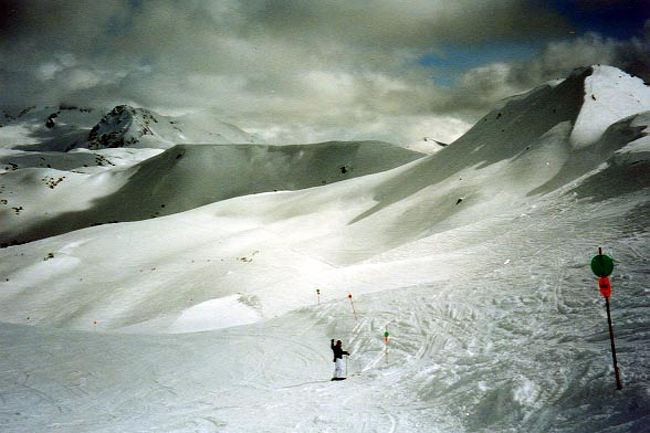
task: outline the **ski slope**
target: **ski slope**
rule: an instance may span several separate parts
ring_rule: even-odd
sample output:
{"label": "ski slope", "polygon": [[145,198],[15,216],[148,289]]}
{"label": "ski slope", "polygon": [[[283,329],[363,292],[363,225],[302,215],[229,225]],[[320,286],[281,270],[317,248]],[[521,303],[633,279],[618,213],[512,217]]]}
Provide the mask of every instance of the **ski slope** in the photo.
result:
{"label": "ski slope", "polygon": [[[649,368],[648,219],[650,91],[641,81],[613,68],[603,66],[578,71],[557,86],[546,85],[504,103],[458,140],[436,153],[391,169],[311,188],[238,196],[158,218],[91,227],[0,250],[0,343],[1,425],[3,431],[133,432],[289,432],[644,432],[650,424]],[[614,259],[612,310],[624,390],[615,391],[604,306],[588,264],[600,245]],[[328,339],[338,337],[352,354],[348,361],[349,381],[329,382],[333,369]],[[609,115],[583,115],[603,104],[610,108]],[[589,89],[609,89],[594,102]],[[392,336],[386,353],[382,337],[386,328]],[[352,293],[356,318],[346,294]]]}

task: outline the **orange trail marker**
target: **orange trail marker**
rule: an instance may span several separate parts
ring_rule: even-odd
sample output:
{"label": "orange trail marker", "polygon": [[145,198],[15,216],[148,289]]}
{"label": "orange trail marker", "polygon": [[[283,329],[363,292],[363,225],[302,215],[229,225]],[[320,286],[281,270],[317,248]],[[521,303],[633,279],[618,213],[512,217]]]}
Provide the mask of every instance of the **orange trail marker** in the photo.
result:
{"label": "orange trail marker", "polygon": [[352,295],[350,291],[347,296],[350,301],[353,313],[355,317],[355,320],[358,320],[356,311],[354,305],[353,301],[352,300]]}

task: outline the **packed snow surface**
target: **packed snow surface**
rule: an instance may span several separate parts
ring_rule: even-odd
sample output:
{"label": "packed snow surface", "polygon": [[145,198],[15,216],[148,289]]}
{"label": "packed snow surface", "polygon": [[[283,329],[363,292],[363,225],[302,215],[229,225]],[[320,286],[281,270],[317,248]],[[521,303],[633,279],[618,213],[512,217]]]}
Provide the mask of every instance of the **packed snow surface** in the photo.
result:
{"label": "packed snow surface", "polygon": [[[455,142],[429,157],[414,156],[397,165],[393,148],[375,143],[382,152],[366,154],[372,170],[336,182],[312,183],[338,166],[308,156],[308,148],[283,149],[278,159],[268,150],[254,170],[230,149],[220,164],[213,147],[176,146],[139,162],[100,168],[90,178],[61,166],[56,173],[70,183],[64,200],[76,210],[59,215],[73,220],[82,213],[104,209],[98,197],[123,197],[129,208],[146,207],[147,197],[168,193],[178,183],[175,200],[193,196],[193,169],[204,174],[203,160],[216,172],[238,168],[246,181],[272,185],[268,174],[280,171],[292,188],[246,190],[153,218],[58,231],[59,235],[0,249],[0,429],[10,432],[56,431],[68,432],[645,432],[650,424],[650,273],[648,268],[650,161],[647,132],[650,121],[650,90],[637,79],[607,66],[579,70],[558,85],[547,85],[505,102]],[[623,390],[615,389],[605,307],[589,265],[599,246],[615,260],[611,305]],[[53,169],[29,167],[0,174],[0,198],[37,203],[48,198],[33,186]],[[332,382],[331,338],[341,339],[351,355],[347,361],[348,381]],[[38,222],[45,233],[64,219],[45,219],[24,209],[1,214],[2,224],[22,215],[25,227]],[[185,168],[174,158],[182,151],[195,157]],[[379,168],[377,157],[385,151],[393,165]],[[241,183],[235,170],[224,177]],[[227,190],[225,179],[213,188]]]}

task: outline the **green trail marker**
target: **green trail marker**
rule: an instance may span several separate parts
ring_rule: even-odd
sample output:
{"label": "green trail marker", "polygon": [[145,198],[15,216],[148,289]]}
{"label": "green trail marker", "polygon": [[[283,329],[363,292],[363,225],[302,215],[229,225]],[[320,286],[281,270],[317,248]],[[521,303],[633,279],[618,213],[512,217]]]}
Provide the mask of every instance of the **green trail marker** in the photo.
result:
{"label": "green trail marker", "polygon": [[608,277],[612,272],[614,267],[614,263],[612,258],[606,255],[602,254],[602,248],[598,247],[598,255],[594,256],[591,261],[591,268],[594,274],[599,277],[598,284],[601,295],[605,298],[609,332],[612,354],[617,390],[621,390],[622,386],[619,369],[618,369],[614,334],[611,316],[610,307],[611,285]]}
{"label": "green trail marker", "polygon": [[591,267],[592,271],[596,276],[601,277],[605,277],[610,276],[612,272],[614,267],[614,263],[612,258],[606,255],[602,254],[602,248],[599,248],[599,254],[593,257],[591,261]]}

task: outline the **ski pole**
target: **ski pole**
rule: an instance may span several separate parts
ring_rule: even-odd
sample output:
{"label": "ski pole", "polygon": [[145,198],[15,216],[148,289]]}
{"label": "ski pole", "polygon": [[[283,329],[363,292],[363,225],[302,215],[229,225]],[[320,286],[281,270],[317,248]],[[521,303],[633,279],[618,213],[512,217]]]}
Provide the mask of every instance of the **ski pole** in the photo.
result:
{"label": "ski pole", "polygon": [[349,356],[345,355],[346,364],[346,368],[345,372],[346,378],[348,375],[348,357]]}

